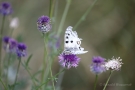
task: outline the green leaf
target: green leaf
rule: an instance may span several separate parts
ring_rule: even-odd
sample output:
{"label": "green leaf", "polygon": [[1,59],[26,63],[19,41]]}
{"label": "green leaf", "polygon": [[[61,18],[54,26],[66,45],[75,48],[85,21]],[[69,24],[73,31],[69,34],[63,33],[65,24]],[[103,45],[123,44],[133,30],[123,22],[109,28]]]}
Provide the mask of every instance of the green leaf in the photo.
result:
{"label": "green leaf", "polygon": [[32,53],[28,58],[25,64],[26,66],[27,67],[33,55]]}

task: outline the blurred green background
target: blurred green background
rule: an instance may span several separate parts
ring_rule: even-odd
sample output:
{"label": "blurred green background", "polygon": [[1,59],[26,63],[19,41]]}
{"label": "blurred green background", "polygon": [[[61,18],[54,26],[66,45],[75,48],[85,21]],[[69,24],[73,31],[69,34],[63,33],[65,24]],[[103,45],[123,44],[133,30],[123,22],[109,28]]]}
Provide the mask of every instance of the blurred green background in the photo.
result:
{"label": "blurred green background", "polygon": [[[79,37],[83,39],[82,43],[82,47],[89,51],[88,53],[83,55],[78,56],[81,57],[81,61],[78,67],[67,70],[64,74],[61,86],[63,90],[92,90],[94,85],[94,81],[95,75],[90,71],[90,67],[92,56],[96,56],[99,55],[107,59],[114,57],[121,57],[124,63],[120,71],[114,72],[111,78],[108,86],[106,90],[134,90],[135,88],[135,50],[135,0],[97,0],[97,2],[94,6],[91,11],[86,18],[76,29],[78,33]],[[13,37],[17,37],[22,38],[24,42],[28,45],[28,54],[33,54],[33,57],[30,63],[30,67],[32,68],[31,72],[34,73],[39,69],[42,63],[43,57],[43,40],[40,33],[37,29],[36,22],[38,18],[42,15],[48,15],[49,9],[49,0],[0,0],[0,2],[4,1],[8,1],[12,4],[13,10],[13,14],[6,19],[5,33],[10,30],[8,26],[9,24],[9,19],[15,17],[19,17],[19,26],[13,33]],[[63,32],[61,35],[61,47],[63,47],[64,32],[68,26],[74,26],[78,21],[82,15],[83,15],[93,2],[95,0],[72,0],[66,19],[63,28]],[[57,12],[57,16],[53,25],[55,25],[54,31],[57,31],[66,3],[66,0],[56,0],[57,5],[58,7]],[[97,90],[102,90],[105,83],[108,77],[109,72],[105,72],[100,75],[97,86]],[[60,66],[56,57],[55,61],[53,64],[53,73],[56,74],[59,70]],[[29,77],[24,68],[21,68],[19,78],[25,79]],[[30,90],[31,81],[28,81],[24,88],[19,90]],[[115,84],[123,84],[121,85],[117,85]],[[1,21],[2,16],[0,16]],[[52,31],[48,33],[52,33]]]}

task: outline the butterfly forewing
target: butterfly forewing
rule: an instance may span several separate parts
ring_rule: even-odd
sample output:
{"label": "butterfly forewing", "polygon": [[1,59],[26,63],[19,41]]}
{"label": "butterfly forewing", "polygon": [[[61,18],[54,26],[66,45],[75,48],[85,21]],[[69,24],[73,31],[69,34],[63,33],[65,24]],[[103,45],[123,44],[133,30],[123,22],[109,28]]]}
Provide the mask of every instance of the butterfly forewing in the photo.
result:
{"label": "butterfly forewing", "polygon": [[65,37],[64,42],[65,43],[64,50],[65,53],[80,54],[83,54],[87,52],[88,51],[83,51],[84,49],[80,46],[81,44],[81,40],[83,39],[78,38],[77,32],[76,31],[72,31],[72,27],[70,26],[66,29],[65,33]]}

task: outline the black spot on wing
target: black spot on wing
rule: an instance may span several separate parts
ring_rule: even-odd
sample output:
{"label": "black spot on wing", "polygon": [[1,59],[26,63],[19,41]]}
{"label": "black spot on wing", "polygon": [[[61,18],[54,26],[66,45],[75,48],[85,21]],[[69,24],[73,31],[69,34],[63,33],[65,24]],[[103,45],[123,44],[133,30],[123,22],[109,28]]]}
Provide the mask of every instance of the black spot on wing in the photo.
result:
{"label": "black spot on wing", "polygon": [[73,41],[70,42],[73,43]]}
{"label": "black spot on wing", "polygon": [[68,43],[68,41],[65,42]]}

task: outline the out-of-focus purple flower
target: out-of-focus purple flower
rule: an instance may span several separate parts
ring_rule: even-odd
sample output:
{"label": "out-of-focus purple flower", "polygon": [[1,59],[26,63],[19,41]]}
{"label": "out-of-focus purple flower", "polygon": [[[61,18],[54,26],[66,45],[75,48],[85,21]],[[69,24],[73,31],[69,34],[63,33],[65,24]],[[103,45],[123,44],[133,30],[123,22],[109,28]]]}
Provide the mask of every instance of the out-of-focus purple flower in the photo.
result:
{"label": "out-of-focus purple flower", "polygon": [[91,71],[96,74],[99,74],[105,71],[106,70],[104,65],[105,63],[105,59],[99,56],[95,57],[93,57],[92,60],[92,64],[90,66]]}
{"label": "out-of-focus purple flower", "polygon": [[23,43],[18,43],[16,52],[18,57],[21,58],[21,57],[25,57],[26,56],[26,52],[27,46]]}
{"label": "out-of-focus purple flower", "polygon": [[8,15],[12,13],[12,8],[10,4],[11,3],[5,2],[4,2],[0,4],[0,13],[4,15]]}
{"label": "out-of-focus purple flower", "polygon": [[[48,44],[50,48],[54,50],[54,52],[57,52],[57,49],[61,48],[60,47],[60,38],[57,36],[53,34],[54,35],[49,36],[51,37],[49,38],[53,41],[48,43]],[[52,38],[56,38],[54,39],[52,40]]]}
{"label": "out-of-focus purple flower", "polygon": [[39,17],[37,21],[37,26],[38,30],[42,32],[42,33],[46,33],[50,31],[52,27],[50,22],[50,18],[48,16],[44,16],[44,15],[40,17]]}
{"label": "out-of-focus purple flower", "polygon": [[77,55],[71,54],[65,55],[67,54],[63,53],[58,56],[59,60],[59,62],[62,66],[63,67],[69,69],[72,67],[77,67],[79,63],[80,59]]}
{"label": "out-of-focus purple flower", "polygon": [[58,38],[55,45],[57,49],[60,47],[60,39]]}
{"label": "out-of-focus purple flower", "polygon": [[12,38],[6,36],[6,37],[3,38],[4,46],[4,50],[5,48],[6,52],[13,53],[15,53],[17,46],[17,41]]}
{"label": "out-of-focus purple flower", "polygon": [[3,38],[3,42],[6,44],[10,43],[9,42],[10,37],[6,36]]}

